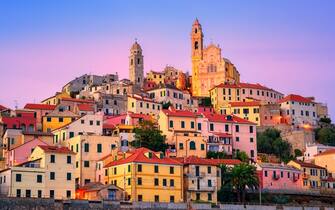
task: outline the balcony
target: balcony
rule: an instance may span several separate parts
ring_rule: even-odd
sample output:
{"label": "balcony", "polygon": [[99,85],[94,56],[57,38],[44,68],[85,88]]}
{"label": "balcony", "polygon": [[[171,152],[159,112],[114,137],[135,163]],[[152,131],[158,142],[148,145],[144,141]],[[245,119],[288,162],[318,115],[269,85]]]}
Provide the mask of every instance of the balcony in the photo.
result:
{"label": "balcony", "polygon": [[188,190],[191,191],[201,191],[212,192],[216,190],[214,186],[201,186],[200,184],[199,190],[195,184],[194,185],[188,186]]}

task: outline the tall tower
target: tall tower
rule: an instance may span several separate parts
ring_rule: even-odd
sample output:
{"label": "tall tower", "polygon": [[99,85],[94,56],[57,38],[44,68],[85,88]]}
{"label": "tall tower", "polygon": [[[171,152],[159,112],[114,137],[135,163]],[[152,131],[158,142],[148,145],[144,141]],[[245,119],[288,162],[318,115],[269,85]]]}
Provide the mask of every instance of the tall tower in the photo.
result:
{"label": "tall tower", "polygon": [[198,96],[200,92],[199,88],[201,88],[200,86],[200,82],[198,78],[199,64],[203,57],[203,34],[201,25],[198,20],[197,18],[192,25],[191,40],[191,45],[192,51],[191,49],[192,61],[192,95],[194,96]]}
{"label": "tall tower", "polygon": [[143,85],[144,75],[144,69],[143,58],[141,46],[135,41],[130,50],[129,63],[129,78],[131,82],[133,82],[134,85],[136,90],[140,90],[141,89]]}

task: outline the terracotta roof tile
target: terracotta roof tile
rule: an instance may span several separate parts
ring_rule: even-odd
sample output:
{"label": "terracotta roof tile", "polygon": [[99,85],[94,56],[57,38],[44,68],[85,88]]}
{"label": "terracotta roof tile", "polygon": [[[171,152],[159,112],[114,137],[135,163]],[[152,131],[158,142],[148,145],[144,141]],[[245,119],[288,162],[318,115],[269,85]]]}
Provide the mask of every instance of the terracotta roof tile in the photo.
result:
{"label": "terracotta roof tile", "polygon": [[291,94],[290,94],[278,101],[278,103],[283,103],[288,101],[292,101],[306,103],[310,103],[314,102],[310,99],[299,95]]}
{"label": "terracotta roof tile", "polygon": [[37,147],[40,147],[44,152],[49,153],[56,153],[71,154],[76,154],[68,148],[66,147],[50,146],[44,145],[40,145]]}
{"label": "terracotta roof tile", "polygon": [[37,104],[29,103],[25,105],[24,108],[25,109],[43,110],[54,110],[56,107],[56,105],[41,104]]}
{"label": "terracotta roof tile", "polygon": [[94,101],[92,100],[81,99],[71,98],[67,98],[65,97],[60,100],[64,101],[68,101],[80,103],[94,103]]}
{"label": "terracotta roof tile", "polygon": [[182,117],[191,117],[196,118],[194,117],[200,116],[200,114],[185,110],[174,110],[176,109],[171,110],[163,109],[162,112],[169,116]]}
{"label": "terracotta roof tile", "polygon": [[232,106],[230,107],[238,107],[253,106],[259,106],[261,105],[260,101],[250,101],[246,102],[232,102],[228,103]]}
{"label": "terracotta roof tile", "polygon": [[[110,163],[105,166],[105,168],[107,168],[113,166],[124,164],[135,162],[138,163],[147,163],[158,164],[177,165],[181,165],[181,163],[171,158],[167,157],[160,158],[156,156],[155,152],[152,151],[146,148],[142,148],[144,147],[136,149],[133,152],[132,150],[132,154],[125,158],[110,162]],[[146,154],[148,152],[152,152],[153,154],[151,158],[145,156],[145,152]]]}
{"label": "terracotta roof tile", "polygon": [[91,104],[78,104],[77,106],[80,111],[94,111],[94,106]]}
{"label": "terracotta roof tile", "polygon": [[[203,113],[204,117],[206,117],[209,121],[213,122],[228,123],[233,123],[250,124],[256,124],[254,123],[249,121],[242,118],[238,117],[234,115],[224,115],[209,113]],[[231,116],[231,118],[230,120],[228,116]]]}
{"label": "terracotta roof tile", "polygon": [[303,162],[298,160],[294,160],[292,161],[302,166],[303,167],[312,168],[325,169],[325,168],[311,163]]}

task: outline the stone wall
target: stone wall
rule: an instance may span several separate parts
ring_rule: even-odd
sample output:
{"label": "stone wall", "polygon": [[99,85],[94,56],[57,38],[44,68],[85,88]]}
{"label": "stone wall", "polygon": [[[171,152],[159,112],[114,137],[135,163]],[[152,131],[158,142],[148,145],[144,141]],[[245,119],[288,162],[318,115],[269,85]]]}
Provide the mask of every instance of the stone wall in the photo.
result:
{"label": "stone wall", "polygon": [[[150,210],[154,210],[158,209],[161,210],[184,209],[189,209],[190,206],[185,203],[124,203],[108,201],[100,202],[90,202],[83,200],[57,201],[50,199],[19,198],[0,198],[0,210],[113,210],[120,209],[137,210],[143,209]],[[194,203],[190,204],[192,208],[190,209],[201,210],[220,210],[218,209],[227,210],[307,210],[335,210],[334,207],[320,206],[322,207],[311,207],[305,206],[303,207],[293,206],[259,205],[248,205],[226,204],[220,204],[212,209],[211,204],[202,203],[204,204]]]}

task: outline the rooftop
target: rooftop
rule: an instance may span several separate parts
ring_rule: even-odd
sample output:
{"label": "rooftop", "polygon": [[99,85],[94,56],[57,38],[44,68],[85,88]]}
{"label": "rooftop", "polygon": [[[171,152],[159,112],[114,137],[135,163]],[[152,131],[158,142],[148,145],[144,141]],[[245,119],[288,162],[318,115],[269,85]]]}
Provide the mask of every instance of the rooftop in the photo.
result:
{"label": "rooftop", "polygon": [[310,99],[299,95],[291,94],[290,94],[278,101],[278,103],[282,103],[290,101],[292,101],[304,103],[310,103],[314,102]]}
{"label": "rooftop", "polygon": [[54,110],[56,107],[56,105],[40,104],[29,103],[25,105],[24,108],[25,109],[43,110]]}

